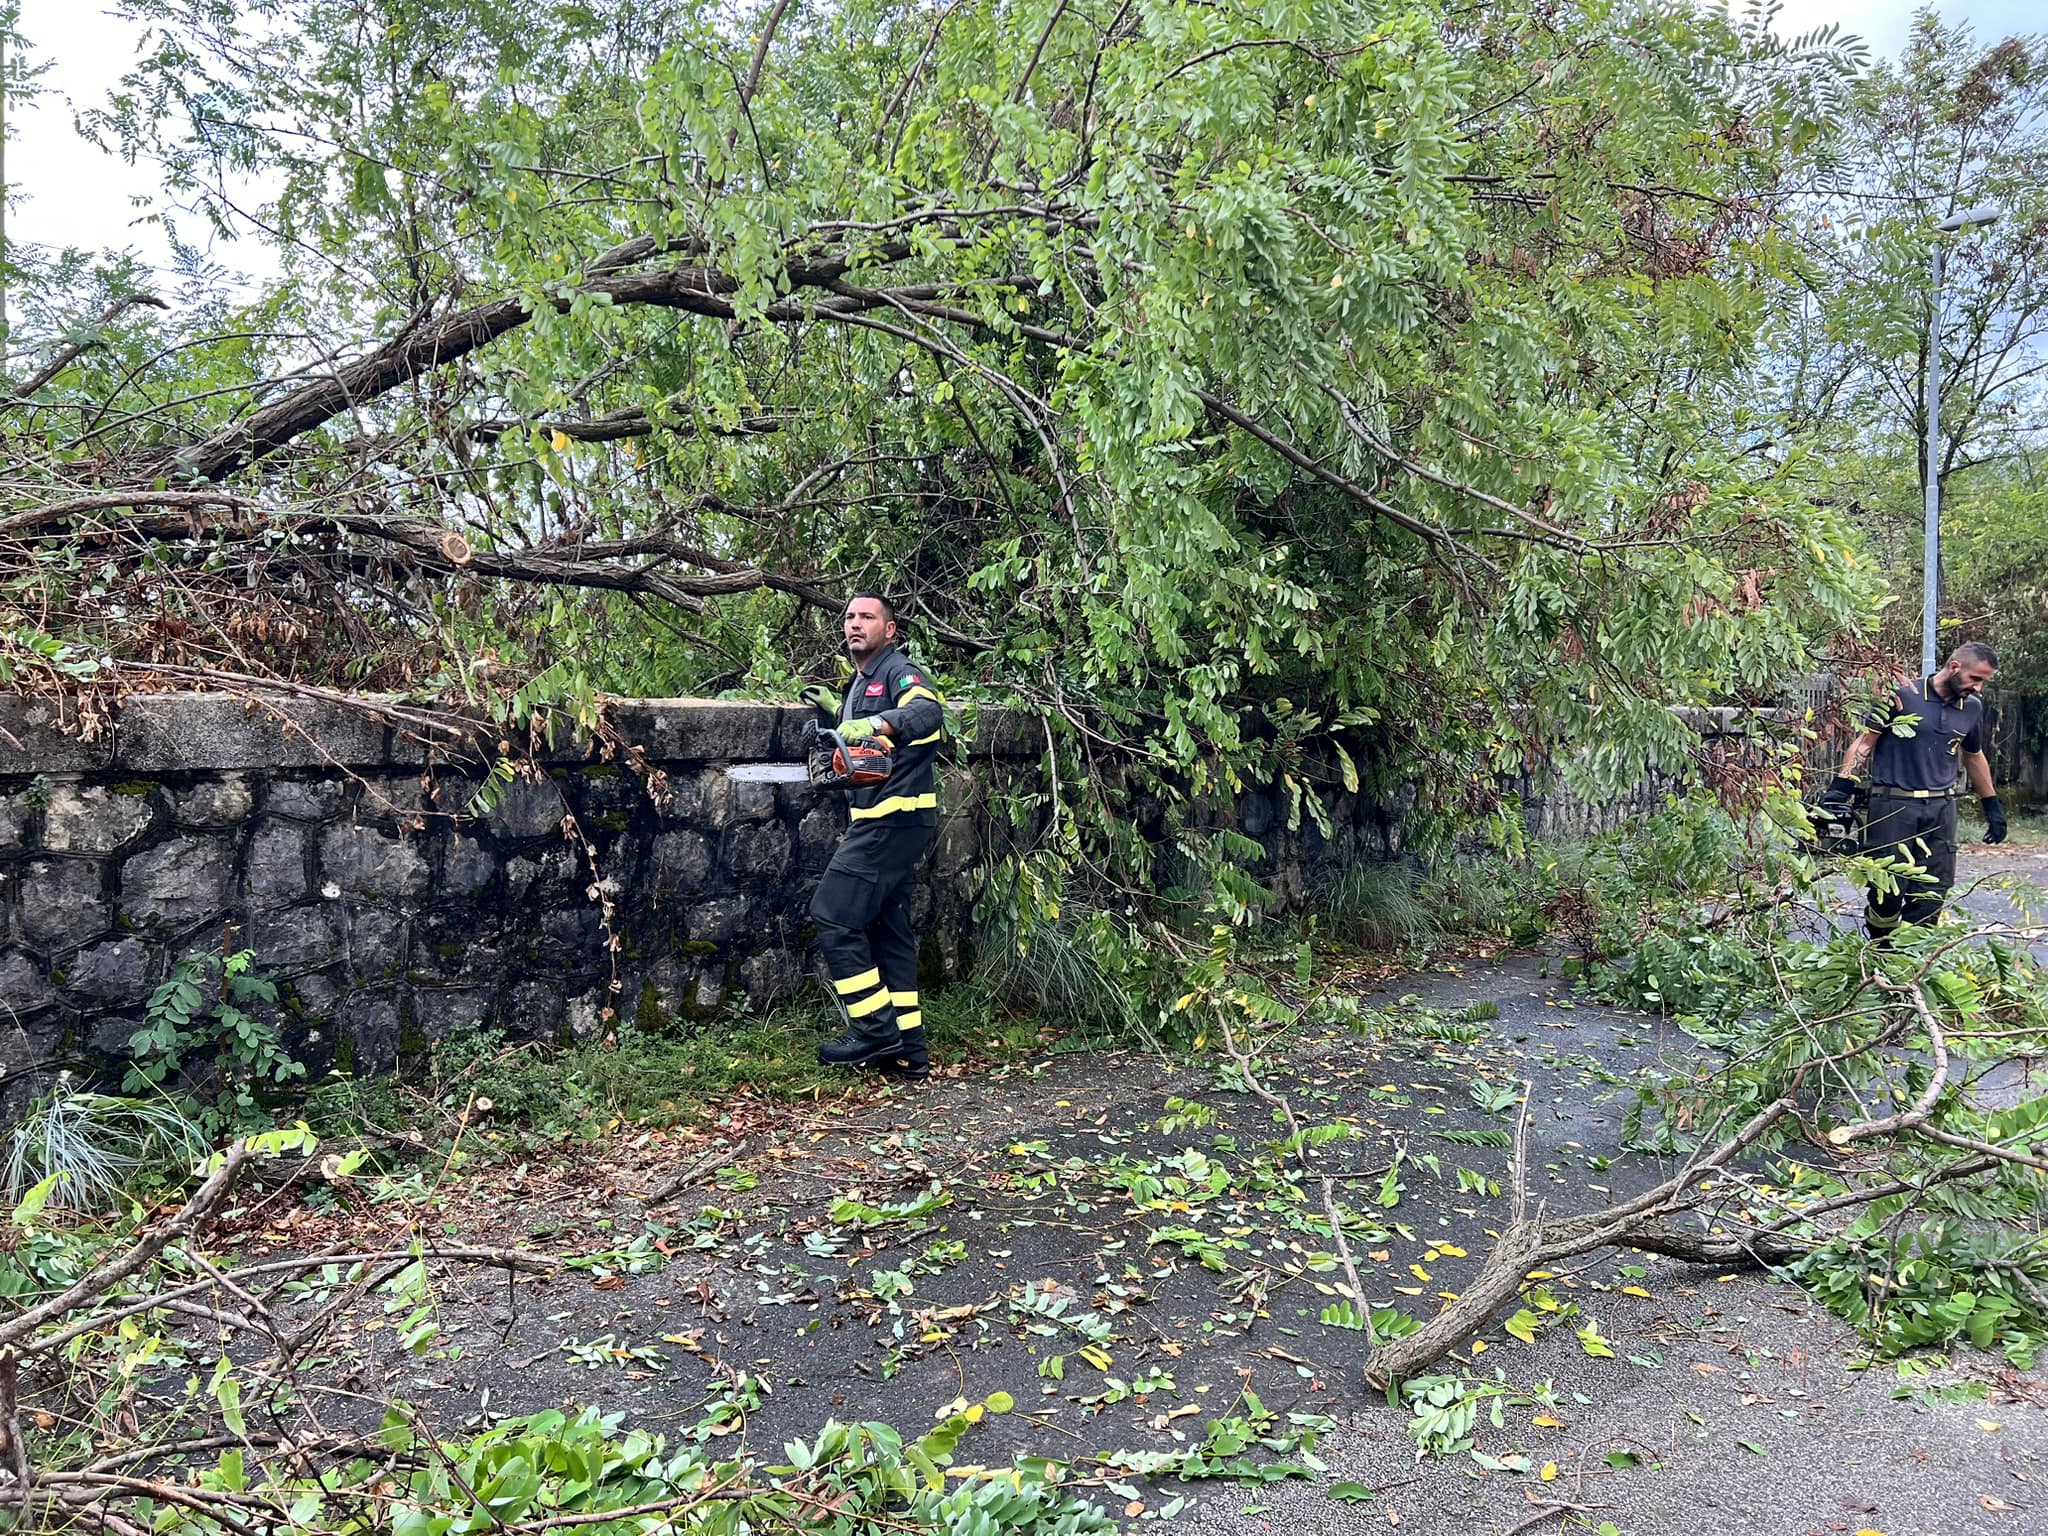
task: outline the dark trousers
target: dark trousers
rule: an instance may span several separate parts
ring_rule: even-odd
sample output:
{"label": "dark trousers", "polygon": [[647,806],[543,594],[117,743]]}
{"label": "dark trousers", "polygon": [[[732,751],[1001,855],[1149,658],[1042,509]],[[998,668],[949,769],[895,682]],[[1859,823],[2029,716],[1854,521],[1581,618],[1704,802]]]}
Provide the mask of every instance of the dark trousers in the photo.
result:
{"label": "dark trousers", "polygon": [[1875,887],[1867,892],[1866,925],[1873,938],[1889,934],[1903,922],[1926,926],[1934,923],[1954,882],[1957,856],[1957,805],[1954,797],[1912,798],[1896,795],[1879,786],[1871,789],[1869,815],[1864,836],[1864,851],[1870,856],[1904,859],[1914,867],[1900,876],[1898,888],[1882,895]]}
{"label": "dark trousers", "polygon": [[817,927],[819,945],[839,1003],[861,1034],[886,1034],[891,1023],[907,1035],[922,1029],[918,989],[918,942],[910,920],[918,867],[937,836],[935,826],[892,824],[893,817],[873,821],[853,823],[819,882],[809,909]]}

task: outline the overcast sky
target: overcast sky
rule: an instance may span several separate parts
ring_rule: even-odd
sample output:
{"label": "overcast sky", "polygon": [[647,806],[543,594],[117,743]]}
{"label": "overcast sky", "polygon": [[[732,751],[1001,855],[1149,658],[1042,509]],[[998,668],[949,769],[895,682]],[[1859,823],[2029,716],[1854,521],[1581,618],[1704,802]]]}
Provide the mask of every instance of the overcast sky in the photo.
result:
{"label": "overcast sky", "polygon": [[[141,28],[106,13],[102,0],[25,0],[21,30],[51,67],[43,80],[45,93],[38,105],[19,111],[8,145],[6,170],[18,199],[8,218],[8,236],[13,242],[100,249],[133,246],[154,262],[164,260],[166,247],[160,233],[150,226],[136,227],[137,201],[154,208],[158,190],[147,167],[132,167],[92,146],[74,130],[72,109],[101,103],[134,59],[142,38]],[[1777,29],[1789,37],[1832,22],[1865,38],[1878,53],[1895,54],[1905,35],[1913,0],[1786,0]],[[1996,36],[2041,24],[2038,0],[1947,0],[1939,7],[1946,16],[1971,20],[1981,35]],[[274,269],[268,254],[253,240],[216,247],[210,254],[228,269],[263,273]]]}

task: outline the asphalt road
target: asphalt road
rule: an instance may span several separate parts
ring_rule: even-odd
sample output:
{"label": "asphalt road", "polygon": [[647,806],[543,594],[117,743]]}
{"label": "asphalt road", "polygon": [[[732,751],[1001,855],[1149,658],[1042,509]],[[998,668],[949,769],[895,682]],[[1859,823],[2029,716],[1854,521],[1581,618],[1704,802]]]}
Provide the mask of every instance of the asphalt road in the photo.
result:
{"label": "asphalt road", "polygon": [[[1498,1428],[1482,1417],[1471,1453],[1418,1461],[1405,1414],[1363,1391],[1359,1334],[1324,1319],[1334,1293],[1312,1202],[1272,1180],[1273,1113],[1211,1060],[1192,1065],[1124,1053],[1057,1053],[1032,1068],[941,1076],[916,1091],[868,1091],[816,1109],[735,1111],[722,1141],[646,1135],[595,1152],[583,1167],[479,1177],[442,1214],[447,1236],[598,1256],[643,1237],[659,1250],[508,1288],[500,1276],[456,1278],[441,1296],[445,1352],[423,1360],[400,1354],[374,1305],[350,1320],[333,1353],[366,1407],[399,1394],[444,1422],[591,1402],[666,1435],[698,1434],[730,1399],[718,1449],[773,1454],[834,1418],[884,1419],[913,1434],[959,1404],[1007,1391],[1018,1411],[988,1419],[960,1445],[958,1460],[1000,1468],[1020,1454],[1066,1459],[1083,1479],[1118,1452],[1183,1450],[1250,1402],[1319,1426],[1320,1476],[1269,1484],[1117,1482],[1082,1490],[1142,1527],[1179,1496],[1173,1526],[1191,1532],[1506,1532],[1608,1521],[1624,1533],[2004,1533],[2048,1529],[2048,1381],[1979,1352],[1902,1367],[1869,1361],[1851,1332],[1790,1284],[1603,1251],[1550,1283],[1576,1316],[1525,1341],[1495,1324],[1466,1363],[1509,1388]],[[1533,1083],[1532,1192],[1560,1212],[1601,1206],[1655,1180],[1669,1164],[1624,1145],[1623,1114],[1647,1075],[1702,1065],[1700,1049],[1666,1021],[1582,1003],[1540,960],[1523,958],[1408,977],[1364,999],[1358,1019],[1297,1028],[1263,1047],[1304,1124],[1345,1125],[1351,1136],[1319,1152],[1360,1216],[1351,1238],[1371,1297],[1421,1317],[1474,1274],[1504,1216],[1505,1129],[1516,1084]],[[696,1163],[703,1181],[653,1213],[631,1194]],[[1614,1353],[1589,1355],[1576,1330],[1591,1321]],[[2048,855],[2028,850],[1997,862],[2036,873]],[[934,1202],[917,1215],[886,1215],[921,1195]]]}

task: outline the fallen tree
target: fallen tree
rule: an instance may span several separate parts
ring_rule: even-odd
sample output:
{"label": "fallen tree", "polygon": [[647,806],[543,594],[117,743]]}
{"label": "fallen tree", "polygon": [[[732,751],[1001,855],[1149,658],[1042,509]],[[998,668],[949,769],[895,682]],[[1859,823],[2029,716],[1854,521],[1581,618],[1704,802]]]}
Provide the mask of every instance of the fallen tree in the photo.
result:
{"label": "fallen tree", "polygon": [[[0,403],[0,668],[33,686],[56,645],[142,686],[152,665],[335,689],[543,701],[739,690],[784,696],[837,664],[833,613],[850,584],[886,586],[941,676],[1042,716],[1062,770],[1172,801],[1290,774],[1320,804],[1351,787],[1311,764],[1401,737],[1361,727],[1428,716],[1427,816],[1444,825],[1494,814],[1500,773],[1591,740],[1588,770],[1615,781],[1689,746],[1665,705],[1763,693],[1819,639],[1860,623],[1873,597],[1840,521],[1751,452],[1745,369],[1774,305],[1796,296],[1760,242],[1805,172],[1852,61],[1833,43],[1793,49],[1709,9],[1603,17],[1339,4],[1276,17],[1255,7],[888,4],[708,13],[670,1],[531,12],[493,0],[366,34],[327,0],[161,15],[169,38],[94,125],[228,227],[259,220],[287,254],[284,276],[256,300],[146,296],[132,274],[34,268],[13,286],[27,373]],[[1059,810],[1105,883],[1143,894],[1149,863],[1104,795],[1072,795]],[[274,207],[233,206],[234,171],[272,171]]]}

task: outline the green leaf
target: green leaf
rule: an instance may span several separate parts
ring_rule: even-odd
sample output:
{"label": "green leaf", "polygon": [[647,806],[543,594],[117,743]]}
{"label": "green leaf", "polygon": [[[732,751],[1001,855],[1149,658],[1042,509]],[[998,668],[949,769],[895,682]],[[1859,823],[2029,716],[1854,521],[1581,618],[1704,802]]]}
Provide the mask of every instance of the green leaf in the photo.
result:
{"label": "green leaf", "polygon": [[30,1227],[41,1213],[58,1185],[65,1177],[63,1169],[48,1174],[28,1190],[14,1208],[11,1214],[12,1225],[23,1228]]}

